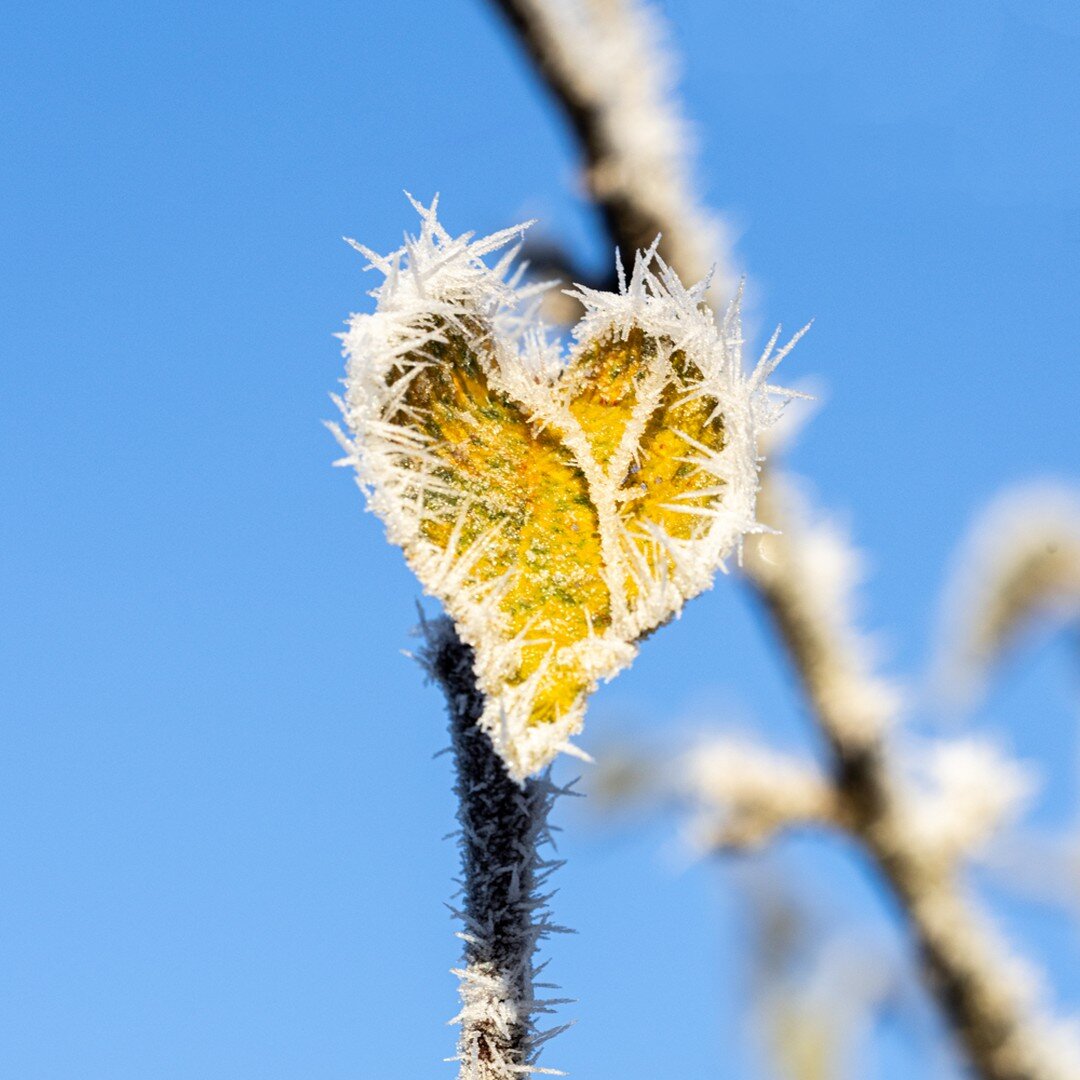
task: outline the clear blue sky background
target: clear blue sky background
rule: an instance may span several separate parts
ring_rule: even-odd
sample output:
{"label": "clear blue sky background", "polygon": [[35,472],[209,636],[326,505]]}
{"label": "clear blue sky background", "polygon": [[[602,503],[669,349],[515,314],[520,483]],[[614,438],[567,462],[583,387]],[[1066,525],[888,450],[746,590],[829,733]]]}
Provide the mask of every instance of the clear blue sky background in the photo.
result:
{"label": "clear blue sky background", "polygon": [[[0,635],[0,1076],[23,1080],[330,1080],[451,1076],[454,938],[444,905],[454,868],[448,764],[440,699],[402,655],[419,589],[344,473],[329,468],[337,450],[321,425],[342,367],[333,335],[372,285],[342,234],[388,249],[415,220],[400,192],[441,193],[450,228],[491,230],[530,216],[595,268],[610,257],[575,192],[572,146],[508,37],[480,0],[435,3],[69,4],[44,1],[11,9],[0,44]],[[1001,485],[1032,476],[1080,475],[1080,113],[1080,17],[1072,0],[822,3],[769,0],[668,0],[708,196],[741,231],[737,257],[750,274],[755,331],[817,319],[785,377],[819,376],[829,399],[792,457],[828,505],[848,515],[876,570],[865,592],[868,623],[885,628],[890,670],[922,679],[945,561],[970,517]],[[740,867],[688,866],[669,857],[676,820],[614,829],[578,804],[566,809],[558,916],[581,933],[554,943],[552,972],[575,998],[578,1026],[554,1045],[548,1060],[582,1078],[743,1078],[757,1068],[743,1030],[746,965]],[[661,740],[698,722],[743,720],[778,741],[813,746],[798,698],[748,597],[726,581],[648,643],[637,666],[598,694],[583,745],[597,752],[622,734]],[[1033,819],[1047,827],[1067,820],[1076,793],[1076,674],[1060,641],[1015,664],[977,720],[1047,768],[1049,788]],[[903,958],[888,902],[843,844],[788,843],[780,863],[814,902]],[[1048,968],[1061,1006],[1079,1008],[1078,939],[1067,921],[991,887],[990,900],[1029,955]],[[881,1023],[859,1076],[939,1075],[925,1060],[927,1030],[898,1010]]]}

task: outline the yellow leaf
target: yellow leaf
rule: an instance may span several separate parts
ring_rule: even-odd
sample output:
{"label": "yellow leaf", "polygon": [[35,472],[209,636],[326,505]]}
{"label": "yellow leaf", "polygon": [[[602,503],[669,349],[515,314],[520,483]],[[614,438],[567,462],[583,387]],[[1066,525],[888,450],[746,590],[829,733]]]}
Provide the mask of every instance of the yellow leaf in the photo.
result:
{"label": "yellow leaf", "polygon": [[490,269],[480,257],[509,241],[509,231],[481,240],[447,235],[431,209],[420,207],[424,230],[399,252],[387,257],[366,253],[385,278],[374,314],[354,316],[345,340],[350,359],[347,400],[342,405],[355,440],[342,437],[374,508],[425,587],[442,601],[476,656],[476,675],[487,702],[481,721],[515,777],[522,778],[548,762],[581,727],[587,695],[632,660],[639,640],[705,587],[743,532],[752,527],[757,480],[756,426],[771,420],[762,376],[742,375],[737,302],[721,324],[703,304],[704,284],[687,290],[667,268],[650,269],[650,256],[641,257],[618,294],[581,291],[585,311],[577,346],[565,366],[543,336],[505,318],[521,297],[505,280],[511,258]]}
{"label": "yellow leaf", "polygon": [[[390,379],[410,378],[393,424],[414,426],[426,436],[425,452],[402,463],[418,472],[414,497],[422,499],[421,537],[468,570],[458,584],[462,596],[474,597],[495,588],[503,638],[521,640],[517,666],[506,673],[506,683],[515,687],[548,665],[539,678],[529,721],[548,724],[576,705],[592,680],[566,650],[610,625],[610,600],[604,577],[597,518],[584,476],[569,453],[551,433],[535,431],[520,406],[490,384],[484,363],[461,333],[434,326],[443,340],[427,344],[424,357],[407,355]],[[445,597],[453,611],[454,596]]]}

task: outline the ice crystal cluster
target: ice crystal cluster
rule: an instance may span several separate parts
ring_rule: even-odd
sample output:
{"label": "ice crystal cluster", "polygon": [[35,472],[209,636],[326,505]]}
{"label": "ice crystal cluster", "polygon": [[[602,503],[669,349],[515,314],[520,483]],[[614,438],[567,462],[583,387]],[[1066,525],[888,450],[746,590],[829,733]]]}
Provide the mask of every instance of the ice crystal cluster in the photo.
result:
{"label": "ice crystal cluster", "polygon": [[[348,364],[342,408],[349,432],[338,432],[368,500],[428,592],[440,599],[476,656],[476,678],[487,702],[480,721],[515,779],[522,780],[549,762],[581,728],[587,697],[601,679],[610,678],[633,659],[639,638],[679,612],[685,601],[709,587],[717,570],[755,524],[759,431],[774,419],[785,396],[765,382],[787,349],[775,351],[775,336],[752,374],[743,372],[738,298],[719,322],[704,303],[705,281],[687,289],[653,251],[639,254],[628,280],[620,265],[619,292],[573,291],[585,310],[567,357],[535,319],[537,287],[521,286],[522,267],[514,268],[522,226],[479,239],[447,233],[431,207],[414,204],[421,216],[420,234],[386,257],[359,248],[385,280],[374,290],[375,313],[354,315],[343,337]],[[492,266],[484,258],[508,247]]]}

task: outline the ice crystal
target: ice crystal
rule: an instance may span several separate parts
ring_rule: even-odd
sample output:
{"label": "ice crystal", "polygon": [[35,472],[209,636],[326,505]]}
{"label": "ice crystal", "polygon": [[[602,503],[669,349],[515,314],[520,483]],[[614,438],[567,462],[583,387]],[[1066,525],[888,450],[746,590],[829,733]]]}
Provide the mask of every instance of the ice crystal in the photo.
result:
{"label": "ice crystal", "polygon": [[484,257],[513,243],[525,225],[480,239],[447,233],[431,207],[413,202],[421,216],[420,234],[386,257],[356,245],[383,276],[374,313],[353,315],[343,337],[348,364],[343,411],[349,432],[337,432],[369,501],[428,592],[439,598],[476,656],[476,679],[487,700],[480,723],[518,781],[546,765],[581,728],[588,693],[632,661],[640,637],[679,612],[685,601],[710,586],[715,572],[755,525],[759,431],[776,417],[784,396],[765,381],[787,349],[775,350],[775,336],[752,374],[743,373],[738,297],[719,322],[704,302],[707,281],[687,289],[653,250],[638,255],[628,280],[620,265],[617,294],[579,287],[574,293],[586,309],[567,359],[535,319],[536,287],[520,287],[515,244],[491,267]]}

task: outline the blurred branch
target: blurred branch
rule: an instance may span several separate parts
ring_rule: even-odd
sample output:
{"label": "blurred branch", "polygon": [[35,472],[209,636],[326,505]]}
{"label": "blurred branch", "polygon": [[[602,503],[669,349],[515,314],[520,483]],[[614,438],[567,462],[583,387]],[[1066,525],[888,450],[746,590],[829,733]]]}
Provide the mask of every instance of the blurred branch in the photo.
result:
{"label": "blurred branch", "polygon": [[782,830],[807,826],[842,826],[844,811],[830,778],[809,764],[743,739],[726,738],[710,742],[685,755],[676,766],[674,782],[699,810],[694,830],[696,842],[710,850],[757,848]]}
{"label": "blurred branch", "polygon": [[863,843],[894,890],[914,934],[930,989],[974,1066],[986,1080],[1022,1080],[1080,1076],[1080,1068],[1049,1035],[1051,1024],[1041,1018],[1031,976],[1015,960],[962,888],[952,855],[926,840],[917,803],[905,792],[885,738],[893,710],[855,643],[853,627],[839,634],[835,619],[849,607],[843,594],[829,599],[819,571],[842,559],[841,548],[829,554],[819,531],[778,499],[778,485],[767,479],[761,497],[761,517],[781,532],[748,548],[746,566],[788,650],[834,758],[836,787],[851,832]]}
{"label": "blurred branch", "polygon": [[661,233],[660,255],[688,281],[701,279],[714,270],[710,298],[717,307],[729,298],[737,276],[727,263],[716,264],[729,255],[730,242],[720,221],[702,209],[691,179],[690,156],[693,138],[671,95],[674,84],[671,60],[663,48],[667,29],[648,7],[619,0],[492,0],[493,6],[500,11],[546,85],[580,145],[585,164],[584,179],[589,195],[600,211],[607,232],[628,266],[639,249],[647,249]]}
{"label": "blurred branch", "polygon": [[969,704],[996,665],[1025,628],[1039,619],[1060,625],[1071,621],[1080,623],[1080,489],[1042,483],[1026,485],[1005,493],[980,515],[958,550],[951,580],[945,591],[945,619],[947,627],[939,661],[939,684],[958,704]]}
{"label": "blurred branch", "polygon": [[[847,572],[851,554],[840,544],[828,543],[787,513],[773,482],[765,477],[759,517],[783,533],[747,547],[746,572],[770,613],[833,755],[836,791],[851,832],[862,841],[896,894],[916,938],[928,984],[971,1062],[985,1080],[1046,1080],[1080,1075],[1034,1010],[1034,996],[1018,984],[1016,963],[961,889],[951,860],[920,847],[886,744],[886,732],[897,710],[894,696],[874,674],[845,605],[843,591],[822,587],[819,573]],[[669,99],[670,74],[656,43],[664,37],[654,13],[636,0],[494,0],[552,93],[581,144],[589,191],[600,209],[611,238],[625,257],[663,234],[662,255],[687,281],[702,277],[714,257],[726,255],[714,220],[701,210],[688,181],[686,128]],[[729,275],[721,273],[714,289],[718,299],[728,291]]]}

